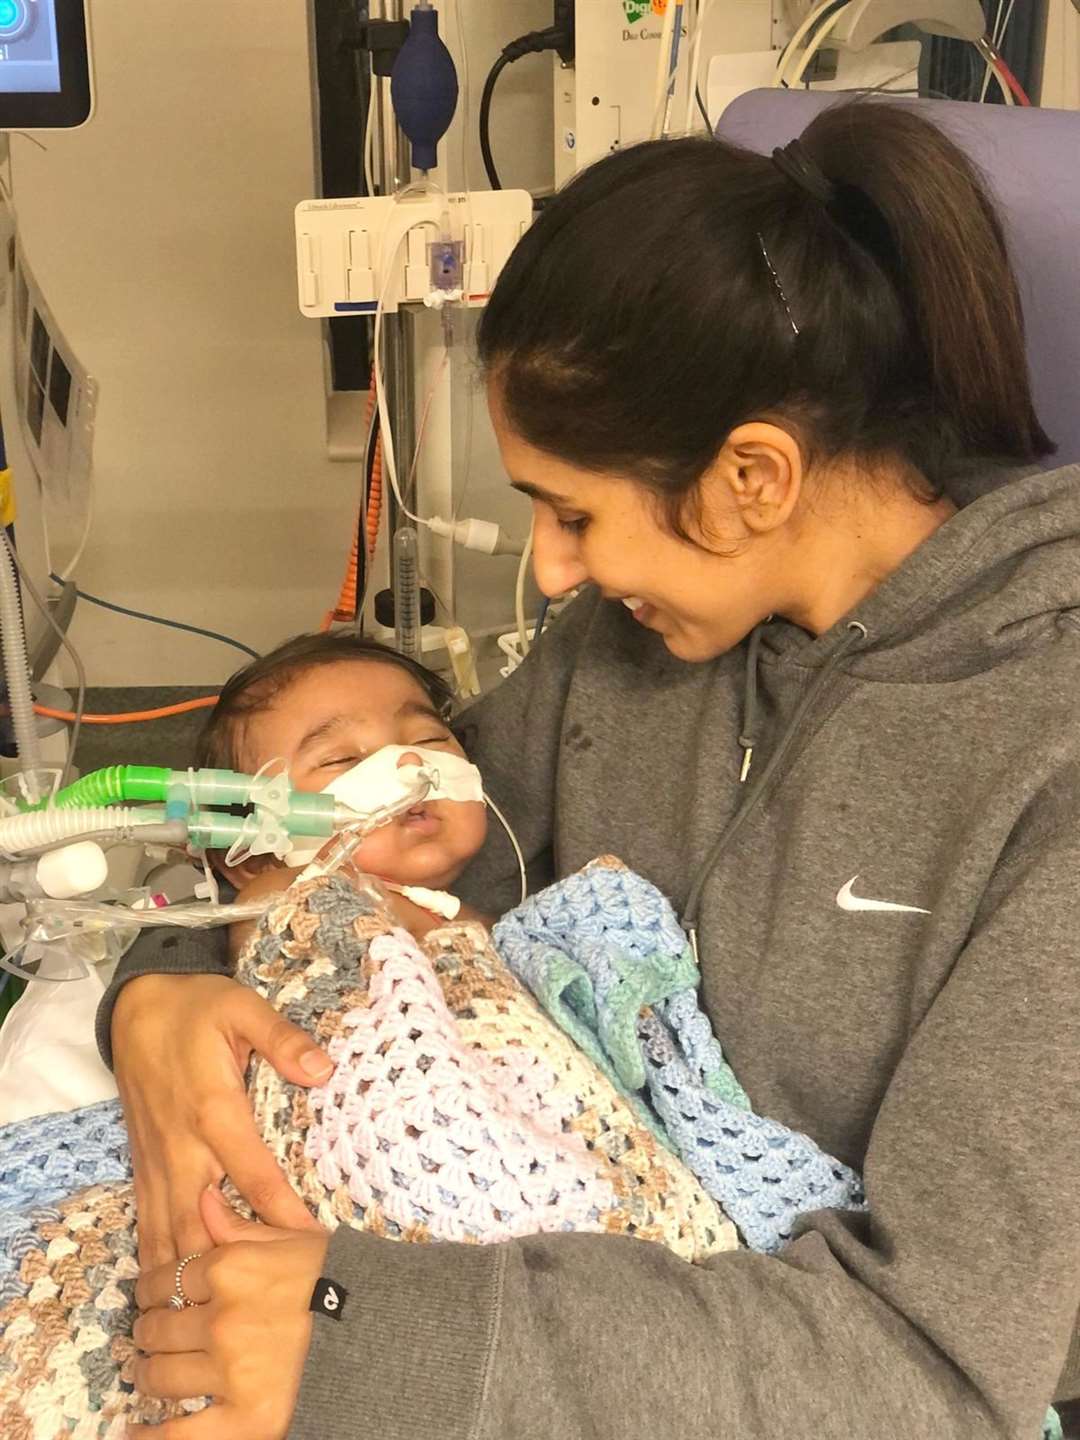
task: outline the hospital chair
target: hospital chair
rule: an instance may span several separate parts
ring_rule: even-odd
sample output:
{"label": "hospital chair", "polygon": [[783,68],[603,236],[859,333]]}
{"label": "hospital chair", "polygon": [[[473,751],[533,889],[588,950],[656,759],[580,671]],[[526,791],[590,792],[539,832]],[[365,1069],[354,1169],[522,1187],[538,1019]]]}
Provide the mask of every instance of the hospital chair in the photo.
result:
{"label": "hospital chair", "polygon": [[[1012,257],[1022,293],[1035,404],[1046,431],[1058,445],[1057,454],[1045,463],[1050,467],[1080,461],[1080,281],[1077,261],[1080,245],[1080,112],[1015,108],[948,101],[919,101],[920,108],[975,160],[993,188],[1008,231]],[[728,105],[715,130],[719,137],[767,154],[798,136],[821,110],[845,97],[833,93],[768,89],[749,92]]]}
{"label": "hospital chair", "polygon": [[[1080,179],[1080,112],[1019,108],[930,100],[913,102],[973,158],[992,187],[1007,230],[1011,256],[1022,294],[1035,405],[1044,427],[1059,449],[1045,463],[1048,468],[1080,461]],[[833,93],[764,89],[746,93],[727,106],[715,130],[719,137],[766,154],[796,138],[822,109],[847,97]],[[1079,1315],[1059,1398],[1066,1438],[1080,1435],[1080,1319]]]}

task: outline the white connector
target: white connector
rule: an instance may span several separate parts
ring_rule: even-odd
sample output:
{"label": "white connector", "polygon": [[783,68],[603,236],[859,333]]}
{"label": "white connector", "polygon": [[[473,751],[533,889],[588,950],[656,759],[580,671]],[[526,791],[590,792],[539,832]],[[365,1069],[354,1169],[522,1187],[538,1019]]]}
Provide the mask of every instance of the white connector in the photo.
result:
{"label": "white connector", "polygon": [[456,304],[462,302],[464,292],[460,289],[443,290],[437,289],[428,292],[423,298],[423,303],[426,308],[440,311],[449,304]]}
{"label": "white connector", "polygon": [[434,515],[426,521],[428,528],[434,533],[468,549],[490,555],[511,555],[521,557],[524,548],[523,544],[508,537],[497,523],[474,518],[453,522]]}
{"label": "white connector", "polygon": [[470,638],[465,630],[459,625],[446,629],[445,640],[455,677],[458,694],[463,698],[470,698],[480,695],[480,686],[476,667],[475,656]]}

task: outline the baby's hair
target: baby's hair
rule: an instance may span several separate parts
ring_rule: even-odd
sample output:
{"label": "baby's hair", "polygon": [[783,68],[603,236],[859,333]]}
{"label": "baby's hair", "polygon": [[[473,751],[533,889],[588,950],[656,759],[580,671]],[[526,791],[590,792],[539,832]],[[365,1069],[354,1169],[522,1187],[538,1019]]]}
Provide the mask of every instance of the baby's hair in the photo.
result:
{"label": "baby's hair", "polygon": [[197,767],[240,769],[239,750],[246,719],[263,711],[284,688],[310,670],[326,664],[360,661],[394,664],[413,678],[439,714],[448,720],[453,704],[453,692],[443,679],[419,663],[381,643],[350,632],[303,634],[287,641],[230,676],[196,741],[194,762]]}

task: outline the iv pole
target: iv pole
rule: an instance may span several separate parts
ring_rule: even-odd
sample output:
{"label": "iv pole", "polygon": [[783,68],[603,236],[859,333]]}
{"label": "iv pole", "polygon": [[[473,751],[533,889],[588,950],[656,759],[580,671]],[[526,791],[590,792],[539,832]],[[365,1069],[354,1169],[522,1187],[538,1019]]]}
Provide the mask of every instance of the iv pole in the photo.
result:
{"label": "iv pole", "polygon": [[[383,352],[382,377],[387,390],[387,410],[390,417],[394,451],[405,505],[415,511],[415,495],[409,492],[407,478],[411,472],[415,440],[415,411],[413,382],[415,351],[412,317],[406,307],[399,307],[396,313],[383,315],[381,328]],[[372,73],[371,83],[378,88],[372,113],[376,129],[374,152],[376,161],[376,183],[381,194],[392,197],[411,182],[410,144],[395,117],[391,101],[390,81]],[[394,493],[388,487],[382,498],[387,514],[389,588],[393,591],[395,581],[391,543],[403,518]],[[369,8],[373,19],[400,20],[406,19],[406,0],[373,0]],[[402,599],[394,593],[395,610]]]}

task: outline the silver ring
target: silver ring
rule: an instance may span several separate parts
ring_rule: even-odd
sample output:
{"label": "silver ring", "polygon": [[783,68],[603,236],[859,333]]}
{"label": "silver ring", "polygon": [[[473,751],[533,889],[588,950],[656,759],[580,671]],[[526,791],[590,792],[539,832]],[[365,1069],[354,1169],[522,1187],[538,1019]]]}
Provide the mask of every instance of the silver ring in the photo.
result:
{"label": "silver ring", "polygon": [[175,1277],[175,1292],[169,1299],[170,1307],[177,1310],[188,1308],[195,1308],[199,1302],[192,1301],[186,1294],[183,1287],[183,1273],[188,1264],[201,1257],[201,1252],[195,1252],[183,1258],[177,1266]]}

